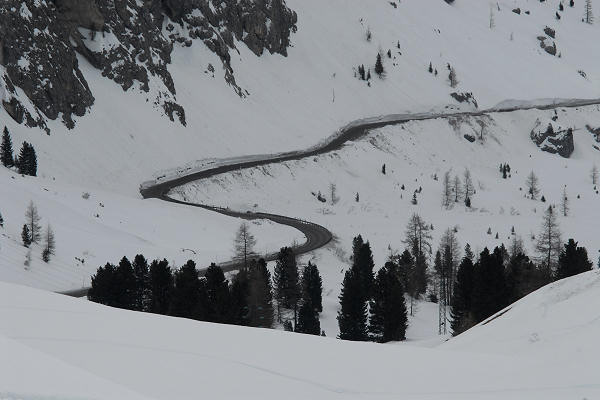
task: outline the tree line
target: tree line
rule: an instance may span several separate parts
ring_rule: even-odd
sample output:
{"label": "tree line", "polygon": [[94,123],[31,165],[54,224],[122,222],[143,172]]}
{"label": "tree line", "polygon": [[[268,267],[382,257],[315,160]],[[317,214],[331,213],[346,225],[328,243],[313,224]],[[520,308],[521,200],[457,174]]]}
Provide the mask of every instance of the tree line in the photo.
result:
{"label": "tree line", "polygon": [[456,236],[457,228],[448,228],[441,237],[439,248],[434,255],[431,243],[433,226],[427,223],[417,214],[413,214],[406,227],[404,243],[407,247],[403,252],[390,254],[384,266],[375,275],[373,257],[369,242],[364,242],[360,235],[353,239],[352,264],[345,274],[340,297],[340,310],[337,317],[340,331],[339,339],[384,342],[404,340],[408,323],[407,314],[413,315],[415,301],[425,296],[439,305],[439,334],[446,334],[450,324],[451,334],[456,335],[483,321],[512,303],[554,280],[560,279],[591,270],[593,264],[588,258],[587,250],[572,239],[565,244],[561,239],[552,206],[545,213],[541,231],[536,243],[537,257],[533,262],[526,253],[522,240],[512,230],[513,238],[508,250],[503,244],[490,251],[487,247],[476,257],[468,243],[465,247],[463,256]]}
{"label": "tree line", "polygon": [[[319,314],[322,310],[322,280],[316,265],[310,262],[299,271],[293,249],[285,247],[279,251],[273,279],[264,258],[248,258],[231,281],[227,280],[221,267],[213,263],[202,274],[191,259],[178,269],[172,268],[166,260],[156,259],[150,262],[141,254],[134,257],[133,262],[124,256],[117,265],[109,263],[99,268],[93,277],[88,296],[89,300],[113,307],[211,322],[257,327],[273,328],[276,316],[291,331],[317,335],[321,334]],[[294,311],[293,323],[281,317],[287,315],[284,311]]]}

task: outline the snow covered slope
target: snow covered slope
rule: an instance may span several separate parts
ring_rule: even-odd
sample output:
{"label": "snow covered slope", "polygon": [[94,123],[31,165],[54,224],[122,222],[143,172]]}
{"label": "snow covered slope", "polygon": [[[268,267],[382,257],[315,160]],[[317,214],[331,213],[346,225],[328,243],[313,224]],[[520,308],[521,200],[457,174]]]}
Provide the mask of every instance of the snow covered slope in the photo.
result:
{"label": "snow covered slope", "polygon": [[[218,67],[214,74],[208,72],[208,65],[221,65],[218,57],[199,40],[189,48],[176,43],[168,69],[173,78],[178,102],[186,109],[187,127],[171,121],[154,107],[152,93],[140,93],[136,84],[126,92],[80,57],[78,62],[96,100],[88,114],[76,118],[75,128],[69,132],[59,120],[49,122],[50,134],[16,124],[2,108],[0,120],[8,125],[17,143],[28,139],[39,152],[41,174],[74,183],[99,186],[136,196],[138,184],[162,170],[179,166],[198,159],[292,150],[312,145],[352,120],[382,114],[445,108],[449,104],[465,108],[450,97],[451,92],[472,92],[480,107],[488,107],[507,99],[566,98],[596,97],[600,87],[600,63],[595,46],[599,26],[582,23],[583,1],[577,1],[574,8],[567,6],[560,21],[555,16],[559,1],[500,0],[494,11],[494,29],[489,28],[490,4],[477,0],[462,0],[450,5],[441,0],[401,1],[392,6],[388,0],[288,0],[286,4],[298,14],[297,32],[292,34],[288,56],[264,54],[259,58],[242,43],[235,45],[240,53],[232,52],[231,63],[238,85],[250,94],[241,99],[224,80],[224,71]],[[370,86],[356,78],[354,71],[360,63],[373,70],[377,52],[389,51],[393,58],[384,57],[385,79],[373,78]],[[540,46],[538,38],[546,26],[553,27],[560,57],[547,54]],[[447,63],[455,68],[459,82],[456,88],[449,87]],[[151,78],[150,88],[164,85],[158,78]],[[437,77],[426,71],[430,62],[439,73]],[[519,15],[510,10],[517,7],[524,11]],[[109,40],[97,34],[94,41]],[[366,40],[366,31],[371,30],[371,41]]]}
{"label": "snow covered slope", "polygon": [[[49,290],[61,291],[89,286],[90,278],[97,268],[108,262],[117,263],[124,255],[131,259],[137,254],[143,254],[148,258],[165,258],[175,267],[182,266],[189,258],[196,262],[199,269],[207,267],[211,262],[222,262],[230,260],[233,254],[233,238],[242,220],[199,209],[153,200],[141,200],[89,187],[80,187],[32,177],[24,177],[0,167],[0,208],[4,221],[4,228],[0,227],[0,280],[24,284]],[[22,245],[21,229],[25,221],[25,210],[31,200],[38,207],[43,230],[50,223],[56,237],[56,254],[47,265],[41,258],[43,240],[31,246],[31,262],[29,266],[23,265],[29,250]],[[302,243],[305,239],[298,230],[263,220],[250,222],[250,229],[257,239],[257,253],[264,254],[294,242]],[[85,193],[89,194],[89,198],[84,198]]]}
{"label": "snow covered slope", "polygon": [[[551,204],[556,205],[556,213],[561,214],[560,205],[565,184],[570,208],[567,216],[557,217],[565,240],[571,237],[587,248],[593,261],[598,258],[597,223],[600,219],[599,196],[591,182],[590,171],[594,164],[600,165],[600,152],[595,137],[584,126],[600,126],[598,105],[553,111],[534,110],[492,114],[480,117],[441,118],[427,121],[415,121],[376,130],[361,140],[348,144],[339,151],[305,159],[225,174],[187,185],[174,191],[174,195],[193,202],[224,205],[237,209],[255,208],[317,221],[332,231],[338,240],[329,251],[317,252],[313,259],[322,267],[328,300],[322,322],[328,328],[327,333],[336,332],[337,298],[354,236],[360,234],[371,242],[377,266],[381,267],[391,251],[402,251],[405,227],[412,214],[416,212],[433,226],[433,246],[436,251],[441,236],[447,228],[455,229],[461,247],[469,242],[477,255],[486,246],[492,248],[504,243],[508,248],[514,237],[521,237],[528,252],[532,257],[544,210]],[[574,152],[569,159],[541,151],[530,138],[530,132],[539,122],[551,122],[557,127],[574,127]],[[444,173],[449,170],[451,179],[458,175],[462,181],[465,169],[470,169],[476,192],[468,209],[461,199],[448,210],[442,206],[442,184]],[[546,202],[526,198],[526,177],[532,170],[539,178],[539,187]],[[511,176],[504,180],[499,170],[500,163],[510,163]],[[335,184],[337,203],[331,204],[330,184]],[[413,193],[420,188],[416,205],[412,204]],[[315,194],[320,193],[327,199],[326,203],[319,202]],[[386,164],[386,175],[381,172],[382,164]],[[465,135],[470,135],[475,141],[466,140]],[[283,192],[286,196],[271,196]]]}
{"label": "snow covered slope", "polygon": [[461,335],[452,339],[441,347],[446,350],[493,354],[517,354],[525,358],[533,358],[554,363],[565,363],[583,369],[594,370],[600,353],[596,342],[600,334],[600,311],[597,305],[600,297],[600,271],[596,270],[552,283],[529,295]]}
{"label": "snow covered slope", "polygon": [[[344,342],[333,339],[274,331],[213,324],[120,310],[15,285],[0,283],[0,349],[4,349],[0,378],[0,399],[74,398],[83,399],[196,399],[202,395],[225,399],[248,398],[274,399],[389,398],[418,399],[571,399],[594,398],[600,395],[596,369],[590,367],[587,354],[573,353],[568,360],[532,356],[509,350],[500,355],[470,352],[442,347],[430,349],[416,347]],[[566,301],[579,306],[589,322],[597,313],[597,307],[589,307],[590,296],[597,296],[598,283],[596,279],[581,296],[571,297],[571,290],[559,291]],[[571,311],[557,306],[553,311],[555,318],[567,318]],[[591,330],[582,348],[591,348],[596,339]],[[541,293],[540,297],[553,302],[553,293]],[[533,325],[540,313],[530,313]],[[550,328],[546,331],[549,335],[557,331]],[[23,356],[30,362],[24,366]],[[488,343],[493,348],[493,336]],[[483,338],[479,345],[486,347]]]}

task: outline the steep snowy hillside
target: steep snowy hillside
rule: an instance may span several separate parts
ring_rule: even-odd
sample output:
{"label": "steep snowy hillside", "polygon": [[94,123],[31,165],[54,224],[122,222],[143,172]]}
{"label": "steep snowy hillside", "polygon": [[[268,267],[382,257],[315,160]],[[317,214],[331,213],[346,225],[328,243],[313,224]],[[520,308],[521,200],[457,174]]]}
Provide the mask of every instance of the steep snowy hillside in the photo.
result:
{"label": "steep snowy hillside", "polygon": [[[493,5],[476,0],[455,1],[451,6],[441,0],[405,1],[287,0],[288,12],[280,1],[261,11],[244,2],[191,1],[178,10],[171,1],[123,2],[115,11],[102,1],[96,11],[70,10],[69,1],[60,1],[67,14],[46,1],[11,1],[1,9],[4,29],[13,28],[14,35],[6,36],[6,51],[0,63],[13,84],[4,79],[4,105],[0,117],[9,127],[17,143],[27,139],[39,150],[41,175],[79,184],[100,185],[135,196],[139,184],[161,170],[205,158],[289,150],[310,146],[356,118],[397,112],[473,106],[456,102],[449,93],[471,93],[482,108],[510,98],[596,97],[600,85],[594,37],[598,35],[598,26],[581,23],[584,1],[566,7],[557,21],[558,1],[502,0]],[[42,129],[17,124],[7,111],[20,120],[15,100],[50,129],[49,135]],[[169,119],[169,101],[185,110],[186,125]],[[61,43],[72,47],[64,58],[57,45],[47,52],[39,51],[42,43]],[[384,80],[374,76],[376,53],[383,53]],[[361,64],[373,74],[370,86],[355,75]],[[458,85],[452,89],[448,80],[448,63],[455,69]],[[539,36],[548,48],[555,41],[558,50],[554,57],[540,47]],[[62,79],[56,68],[68,75],[73,64],[75,76]],[[90,32],[103,21],[105,32]],[[427,72],[430,62],[439,75]],[[67,68],[51,61],[71,62]],[[55,28],[65,18],[67,28]],[[29,87],[39,81],[41,86]]]}
{"label": "steep snowy hillside", "polygon": [[[417,213],[433,226],[433,244],[436,251],[441,236],[447,228],[455,229],[462,248],[468,242],[477,255],[485,246],[492,248],[503,243],[508,248],[514,238],[521,238],[528,253],[533,256],[544,210],[554,204],[564,241],[572,237],[589,250],[590,257],[595,261],[599,247],[596,236],[600,197],[589,176],[593,165],[600,165],[600,153],[595,135],[586,128],[600,126],[598,106],[552,110],[534,110],[491,114],[478,117],[440,118],[426,121],[415,121],[379,129],[333,153],[221,175],[173,190],[173,195],[188,201],[224,205],[237,209],[262,209],[315,221],[329,228],[339,238],[331,249],[317,252],[313,259],[322,267],[328,293],[322,324],[337,333],[336,316],[339,292],[354,235],[360,234],[371,242],[377,266],[382,266],[391,251],[402,251],[405,228],[412,214]],[[572,127],[574,152],[568,158],[542,151],[530,137],[531,131],[549,123],[556,129]],[[449,170],[451,181],[458,175],[462,186],[467,168],[471,175],[476,192],[471,199],[471,208],[465,207],[463,196],[447,210],[442,204],[443,176]],[[527,198],[526,178],[532,170],[539,178],[540,195],[537,200]],[[504,180],[499,170],[500,163],[510,163],[512,173]],[[569,202],[567,216],[560,214],[564,188]],[[331,184],[335,184],[335,205],[331,200]],[[318,192],[325,198],[325,203],[318,200]],[[386,164],[386,175],[382,173],[382,164]],[[418,204],[412,204],[414,191]],[[270,195],[284,192],[285,196]]]}
{"label": "steep snowy hillside", "polygon": [[[597,357],[595,322],[580,347],[593,352],[572,353],[568,358],[536,357],[520,352],[518,346],[499,355],[486,353],[485,349],[494,349],[495,338],[482,331],[478,341],[481,352],[445,349],[453,343],[433,349],[347,342],[326,338],[267,330],[235,327],[119,310],[15,285],[0,283],[0,347],[3,357],[0,378],[0,399],[76,398],[81,399],[197,399],[199,395],[228,399],[245,398],[277,399],[384,398],[422,399],[591,399],[600,395],[596,368],[589,362]],[[585,316],[576,319],[587,322],[597,320],[597,307],[590,307],[598,293],[597,279],[587,286],[575,278],[561,287],[536,293],[528,306],[528,298],[523,300],[518,320],[529,318],[530,327],[543,322],[538,304],[548,304],[553,318],[566,320],[573,315],[570,307],[577,307]],[[549,335],[560,333],[562,339],[571,341],[585,338],[546,324],[539,329]],[[572,296],[574,287],[583,291],[582,295]],[[503,331],[517,333],[519,327]]]}

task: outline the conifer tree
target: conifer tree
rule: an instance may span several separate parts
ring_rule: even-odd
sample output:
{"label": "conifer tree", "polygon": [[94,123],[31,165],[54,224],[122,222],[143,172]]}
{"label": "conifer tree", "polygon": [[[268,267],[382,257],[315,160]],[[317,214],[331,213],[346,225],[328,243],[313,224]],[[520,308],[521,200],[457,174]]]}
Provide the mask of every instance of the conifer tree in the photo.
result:
{"label": "conifer tree", "polygon": [[199,279],[199,274],[195,264],[191,259],[175,273],[174,276],[174,287],[172,297],[172,302],[169,314],[173,316],[202,320],[206,320],[207,298],[206,288],[204,280]]}
{"label": "conifer tree", "polygon": [[166,315],[169,311],[174,284],[172,271],[166,259],[161,260],[163,261],[155,260],[150,264],[149,273],[150,298],[148,311],[153,313]]}
{"label": "conifer tree", "polygon": [[229,316],[228,314],[230,305],[229,290],[229,284],[225,277],[223,270],[213,262],[207,269],[205,273],[205,284],[208,302],[207,319],[210,322],[223,323],[227,322]]}
{"label": "conifer tree", "polygon": [[17,166],[19,170],[19,173],[26,175],[35,176],[37,175],[37,159],[35,151],[32,145],[24,141],[18,157],[18,161]]}
{"label": "conifer tree", "polygon": [[561,233],[552,206],[549,206],[544,215],[542,227],[536,245],[536,249],[539,261],[547,271],[551,275],[555,270],[558,262],[558,258],[562,249],[563,243],[562,244]]}
{"label": "conifer tree", "polygon": [[136,284],[134,271],[131,263],[127,257],[123,257],[120,261],[116,271],[118,289],[116,299],[116,307],[132,310],[135,308],[135,292]]}
{"label": "conifer tree", "polygon": [[384,267],[379,270],[375,279],[373,293],[373,299],[370,304],[371,315],[369,322],[369,331],[373,340],[381,343],[404,340],[407,326],[407,313],[404,296],[404,290],[400,281],[398,267],[392,262],[387,262]]}
{"label": "conifer tree", "polygon": [[309,261],[303,270],[302,277],[303,299],[309,299],[311,304],[317,312],[322,312],[322,280],[317,266]]}
{"label": "conifer tree", "polygon": [[91,286],[87,294],[88,300],[101,304],[113,307],[118,307],[120,306],[118,297],[120,288],[118,280],[117,269],[115,265],[108,263],[103,267],[98,268],[95,275],[91,279]]}
{"label": "conifer tree", "polygon": [[2,141],[0,147],[0,161],[5,167],[9,168],[14,166],[13,150],[12,141],[8,130],[5,126],[2,137]]}
{"label": "conifer tree", "polygon": [[453,337],[460,334],[474,325],[474,320],[471,309],[472,305],[473,279],[473,268],[472,253],[468,254],[465,248],[465,254],[458,268],[456,281],[453,292],[451,304],[451,328]]}
{"label": "conifer tree", "polygon": [[353,268],[346,271],[342,286],[341,293],[339,297],[340,301],[340,309],[337,317],[340,333],[339,338],[343,340],[360,341],[368,341],[367,322],[367,303],[362,298],[361,292],[362,288],[359,280],[353,275]]}
{"label": "conifer tree", "polygon": [[409,250],[405,250],[400,256],[395,258],[399,269],[399,275],[403,286],[410,299],[409,310],[410,315],[412,316],[414,311],[414,302],[419,296],[419,286],[416,274],[415,261]]}
{"label": "conifer tree", "polygon": [[465,169],[463,176],[464,190],[465,200],[465,202],[467,198],[471,198],[474,194],[474,187],[470,170],[469,169]]}
{"label": "conifer tree", "polygon": [[593,12],[592,11],[592,5],[591,0],[586,0],[584,12],[584,18],[585,22],[589,24],[593,24],[594,20]]}
{"label": "conifer tree", "polygon": [[551,278],[547,273],[545,269],[539,268],[521,251],[511,256],[506,269],[506,280],[508,295],[508,303],[512,303],[516,301],[541,287],[550,282]]}
{"label": "conifer tree", "polygon": [[527,178],[526,182],[527,190],[531,197],[531,199],[535,200],[539,194],[538,179],[534,172],[532,171],[531,171]]}
{"label": "conifer tree", "polygon": [[381,77],[384,72],[384,67],[383,67],[381,54],[378,53],[377,56],[375,66],[375,72],[381,79]]}
{"label": "conifer tree", "polygon": [[446,209],[450,208],[452,196],[452,187],[450,175],[450,171],[446,171],[444,175],[443,183],[442,196],[442,204]]}
{"label": "conifer tree", "polygon": [[298,269],[294,252],[290,247],[283,247],[280,251],[277,257],[273,280],[275,291],[275,296],[277,300],[278,312],[279,318],[281,315],[280,306],[294,310],[294,322],[297,323],[297,309],[301,294],[300,282]]}
{"label": "conifer tree", "polygon": [[570,210],[569,204],[569,200],[566,189],[566,185],[563,187],[563,191],[561,201],[561,210],[564,217],[567,217]]}
{"label": "conifer tree", "polygon": [[295,331],[301,333],[316,335],[320,335],[321,331],[319,317],[318,313],[316,310],[315,305],[311,303],[310,297],[305,297],[301,305],[299,310],[298,321]]}
{"label": "conifer tree", "polygon": [[361,245],[355,258],[352,267],[354,271],[354,275],[359,281],[361,288],[361,292],[362,298],[366,301],[370,298],[374,277],[374,271],[373,273],[374,265],[373,256],[369,242],[367,241]]}
{"label": "conifer tree", "polygon": [[456,280],[457,268],[460,261],[460,250],[456,233],[453,229],[447,228],[440,240],[440,247],[443,263],[447,274],[446,279],[446,304],[450,304],[454,281]]}
{"label": "conifer tree", "polygon": [[427,276],[427,254],[431,254],[431,241],[432,237],[430,232],[431,228],[417,213],[412,215],[405,231],[405,238],[403,241],[411,251],[415,261],[415,268],[414,275],[417,295],[424,294],[426,290],[428,281]]}
{"label": "conifer tree", "polygon": [[27,224],[24,224],[22,230],[21,236],[24,247],[29,247],[31,244],[31,237],[29,229]]}
{"label": "conifer tree", "polygon": [[457,203],[462,197],[463,192],[462,187],[462,185],[459,177],[455,176],[453,181],[452,183],[452,187],[454,194],[454,201]]}
{"label": "conifer tree", "polygon": [[358,258],[359,254],[360,251],[364,243],[364,241],[361,235],[360,234],[353,238],[352,251],[352,257],[351,259],[353,263],[354,264]]}
{"label": "conifer tree", "polygon": [[256,242],[255,238],[250,231],[250,228],[248,223],[244,221],[240,226],[237,232],[234,242],[235,260],[241,264],[246,269],[251,258],[256,256],[254,249]]}
{"label": "conifer tree", "polygon": [[251,325],[249,300],[250,284],[248,270],[242,268],[234,277],[228,293],[229,303],[228,301],[229,315],[224,319],[228,323],[246,326]]}
{"label": "conifer tree", "polygon": [[563,250],[561,252],[559,257],[558,268],[556,274],[556,280],[561,279],[592,270],[592,263],[589,259],[585,247],[578,247],[576,242],[572,239],[569,239]]}
{"label": "conifer tree", "polygon": [[40,238],[41,232],[41,228],[39,224],[40,218],[37,208],[31,200],[25,212],[26,224],[28,228],[29,236],[29,243],[38,243]]}
{"label": "conifer tree", "polygon": [[475,323],[479,323],[508,305],[508,296],[506,284],[502,252],[497,246],[491,254],[487,248],[484,249],[474,268],[474,286],[472,294],[472,309]]}
{"label": "conifer tree", "polygon": [[272,289],[271,286],[271,276],[266,264],[265,260],[261,258],[255,263],[251,263],[248,273],[249,279],[249,291],[247,300],[249,313],[248,319],[250,326],[271,328],[273,323]]}
{"label": "conifer tree", "polygon": [[139,254],[134,257],[132,265],[135,283],[134,285],[133,304],[133,309],[137,311],[147,311],[150,307],[150,294],[149,269],[147,260],[143,255]]}
{"label": "conifer tree", "polygon": [[55,237],[50,225],[48,224],[44,233],[44,248],[42,254],[42,258],[45,263],[49,262],[50,256],[55,254]]}

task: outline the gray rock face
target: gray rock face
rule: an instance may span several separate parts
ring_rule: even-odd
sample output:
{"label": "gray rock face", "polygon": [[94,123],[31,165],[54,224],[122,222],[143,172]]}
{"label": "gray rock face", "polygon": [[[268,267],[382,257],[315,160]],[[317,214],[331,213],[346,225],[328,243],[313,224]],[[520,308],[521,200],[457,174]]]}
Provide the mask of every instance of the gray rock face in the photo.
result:
{"label": "gray rock face", "polygon": [[58,10],[60,19],[65,22],[81,27],[99,31],[103,29],[104,25],[104,18],[97,6],[94,0],[53,0]]}
{"label": "gray rock face", "polygon": [[536,127],[531,131],[530,136],[536,145],[543,151],[559,155],[568,159],[574,150],[573,130],[572,128],[562,129],[559,128],[555,130],[551,122],[548,124],[545,130],[535,130],[541,127],[539,119],[536,123]]}
{"label": "gray rock face", "polygon": [[[196,41],[201,41],[221,59],[225,73],[225,81],[242,97],[248,93],[237,85],[230,63],[230,51],[235,50],[235,39],[244,43],[259,57],[265,51],[287,55],[291,34],[296,31],[297,15],[285,5],[283,0],[5,0],[0,4],[0,63],[5,69],[5,73],[0,72],[0,84],[5,90],[4,108],[19,123],[45,128],[47,119],[55,120],[60,116],[67,127],[72,128],[75,123],[73,116],[84,116],[94,104],[94,97],[78,65],[77,54],[81,55],[105,77],[117,83],[126,91],[136,85],[143,91],[150,93],[150,79],[160,84],[153,103],[160,106],[166,116],[185,125],[185,110],[177,103],[174,80],[168,70],[174,45],[191,46]],[[17,88],[21,89],[26,96],[19,96]]]}

